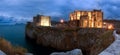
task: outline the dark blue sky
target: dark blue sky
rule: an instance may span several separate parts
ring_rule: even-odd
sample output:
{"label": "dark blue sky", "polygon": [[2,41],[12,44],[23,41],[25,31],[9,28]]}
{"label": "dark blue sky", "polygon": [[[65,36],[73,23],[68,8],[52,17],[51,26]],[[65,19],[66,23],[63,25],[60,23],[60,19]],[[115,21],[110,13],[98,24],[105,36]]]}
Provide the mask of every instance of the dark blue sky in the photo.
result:
{"label": "dark blue sky", "polygon": [[9,21],[7,22],[11,21],[18,22],[23,22],[32,20],[32,17],[36,15],[37,14],[42,14],[54,17],[58,17],[56,18],[51,18],[55,20],[63,18],[63,19],[68,20],[69,14],[69,13],[74,11],[75,10],[87,10],[98,9],[102,9],[102,10],[104,13],[104,18],[111,19],[109,18],[119,19],[120,17],[120,0],[0,0],[0,22]]}

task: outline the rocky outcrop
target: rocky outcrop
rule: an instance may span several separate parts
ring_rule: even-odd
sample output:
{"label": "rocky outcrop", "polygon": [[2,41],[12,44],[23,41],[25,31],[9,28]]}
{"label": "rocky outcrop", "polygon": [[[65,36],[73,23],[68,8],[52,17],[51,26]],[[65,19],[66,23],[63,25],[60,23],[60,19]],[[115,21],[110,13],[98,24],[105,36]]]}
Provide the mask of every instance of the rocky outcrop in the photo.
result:
{"label": "rocky outcrop", "polygon": [[25,48],[17,46],[14,46],[9,42],[3,38],[0,37],[0,50],[2,51],[7,55],[26,55],[24,53],[28,52],[27,51]]}
{"label": "rocky outcrop", "polygon": [[34,55],[31,53],[25,53],[25,55]]}
{"label": "rocky outcrop", "polygon": [[83,55],[81,50],[79,49],[74,49],[74,50],[66,52],[55,52],[49,55]]}
{"label": "rocky outcrop", "polygon": [[[0,55],[7,55],[7,54],[0,50]],[[31,53],[26,53],[23,55],[34,55]]]}
{"label": "rocky outcrop", "polygon": [[27,39],[31,39],[35,41],[34,42],[40,45],[47,46],[47,47],[51,47],[55,48],[59,50],[70,50],[78,48],[78,49],[82,49],[83,53],[83,55],[97,55],[99,53],[111,44],[114,40],[114,38],[112,34],[113,30],[102,29],[94,28],[63,28],[47,27],[39,27],[33,26],[33,25],[29,23],[29,24],[26,25],[26,35]]}
{"label": "rocky outcrop", "polygon": [[2,51],[0,50],[0,55],[7,55]]}
{"label": "rocky outcrop", "polygon": [[120,35],[115,32],[117,31],[114,31],[113,34],[115,38],[115,41],[107,48],[98,55],[120,55]]}

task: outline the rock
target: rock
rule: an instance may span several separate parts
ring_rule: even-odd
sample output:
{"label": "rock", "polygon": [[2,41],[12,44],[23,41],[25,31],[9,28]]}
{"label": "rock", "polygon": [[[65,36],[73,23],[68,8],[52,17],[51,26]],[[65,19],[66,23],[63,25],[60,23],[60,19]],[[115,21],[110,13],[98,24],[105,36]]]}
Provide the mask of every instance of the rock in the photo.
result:
{"label": "rock", "polygon": [[25,55],[34,55],[31,53],[25,53]]}
{"label": "rock", "polygon": [[63,52],[55,52],[49,55],[82,55],[82,51],[79,49],[74,49],[74,50],[66,52],[67,53]]}
{"label": "rock", "polygon": [[7,55],[2,51],[0,50],[0,55]]}
{"label": "rock", "polygon": [[32,25],[27,24],[26,27],[26,31],[25,29],[27,39],[26,37],[26,39],[31,42],[32,41],[38,45],[42,45],[47,47],[54,48],[58,50],[72,50],[78,48],[78,49],[82,49],[83,54],[86,55],[97,55],[107,47],[114,41],[114,38],[112,34],[113,34],[113,30],[104,29],[96,28],[65,28],[49,27],[34,26],[31,24]]}
{"label": "rock", "polygon": [[98,55],[120,55],[120,35],[115,32],[117,31],[114,31],[113,34],[115,38],[115,41],[107,48]]}
{"label": "rock", "polygon": [[104,52],[99,54],[100,55],[115,55],[108,52]]}

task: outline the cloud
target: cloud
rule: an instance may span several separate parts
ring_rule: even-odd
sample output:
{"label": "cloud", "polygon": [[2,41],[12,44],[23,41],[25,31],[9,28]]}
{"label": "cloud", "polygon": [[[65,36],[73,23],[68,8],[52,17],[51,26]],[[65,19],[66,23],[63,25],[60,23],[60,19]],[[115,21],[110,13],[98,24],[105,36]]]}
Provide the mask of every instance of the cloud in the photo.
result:
{"label": "cloud", "polygon": [[108,1],[110,0],[104,0],[106,1],[101,1],[99,2],[99,6],[101,6],[101,8],[104,12],[105,15],[103,15],[107,18],[112,18],[119,19],[120,17],[119,13],[120,14],[119,8],[120,10],[120,3],[119,5],[120,1],[118,0],[114,0]]}
{"label": "cloud", "polygon": [[98,5],[96,0],[89,1],[87,0],[77,0],[79,1],[72,0],[71,3],[73,6],[73,8],[83,9],[87,9],[96,8],[97,6]]}
{"label": "cloud", "polygon": [[120,11],[120,4],[119,6],[120,1],[118,0],[1,0],[0,5],[1,6],[0,9],[0,16],[13,17],[15,17],[11,19],[20,20],[18,21],[23,20],[29,21],[33,19],[31,18],[37,14],[41,14],[48,15],[54,17],[61,17],[65,19],[66,20],[70,19],[69,18],[69,13],[74,11],[75,10],[87,10],[98,9],[102,9],[102,10],[104,13],[104,18],[118,18],[120,17],[119,13],[120,15],[119,9]]}

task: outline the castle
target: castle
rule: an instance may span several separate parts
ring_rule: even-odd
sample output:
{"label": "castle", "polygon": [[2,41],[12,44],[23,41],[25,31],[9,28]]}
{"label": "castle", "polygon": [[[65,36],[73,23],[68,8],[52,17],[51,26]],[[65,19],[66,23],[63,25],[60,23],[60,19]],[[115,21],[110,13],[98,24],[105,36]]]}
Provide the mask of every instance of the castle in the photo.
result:
{"label": "castle", "polygon": [[80,11],[79,10],[72,12],[70,15],[70,25],[77,27],[81,27],[86,28],[86,27],[93,28],[102,28],[103,26],[103,12],[100,10],[86,11]]}
{"label": "castle", "polygon": [[[74,27],[89,28],[109,28],[109,26],[112,30],[113,26],[113,25],[109,23],[103,22],[103,12],[100,10],[86,11],[81,11],[77,10],[71,13],[70,14],[70,18],[68,19],[71,19],[67,22],[63,22],[65,21],[63,20],[60,21],[63,23],[57,24],[54,26],[51,27]],[[36,26],[49,26],[50,28],[51,24],[51,17],[50,16],[36,15],[38,16],[34,16],[33,19],[33,24]]]}

